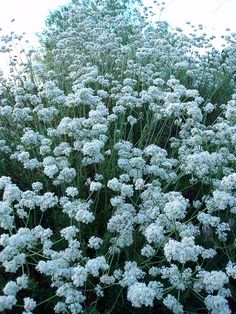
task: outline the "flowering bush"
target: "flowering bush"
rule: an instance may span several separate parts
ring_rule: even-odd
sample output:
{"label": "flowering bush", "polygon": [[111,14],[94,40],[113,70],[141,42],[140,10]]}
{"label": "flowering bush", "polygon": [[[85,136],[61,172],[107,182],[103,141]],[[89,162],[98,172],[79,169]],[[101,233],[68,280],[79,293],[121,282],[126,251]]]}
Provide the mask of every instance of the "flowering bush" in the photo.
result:
{"label": "flowering bush", "polygon": [[[41,47],[32,60],[33,52],[27,52],[27,62],[18,65],[13,59],[11,80],[1,79],[0,132],[0,258],[1,280],[0,311],[6,313],[152,313],[230,313],[235,310],[236,250],[235,228],[236,224],[236,91],[235,87],[236,59],[235,33],[226,36],[227,46],[220,52],[213,48],[207,35],[184,35],[180,29],[170,31],[166,22],[150,22],[147,8],[139,10],[134,1],[75,0],[50,15],[44,32],[41,36]],[[1,36],[2,44],[1,51],[12,53],[12,41],[23,40],[18,35]]]}

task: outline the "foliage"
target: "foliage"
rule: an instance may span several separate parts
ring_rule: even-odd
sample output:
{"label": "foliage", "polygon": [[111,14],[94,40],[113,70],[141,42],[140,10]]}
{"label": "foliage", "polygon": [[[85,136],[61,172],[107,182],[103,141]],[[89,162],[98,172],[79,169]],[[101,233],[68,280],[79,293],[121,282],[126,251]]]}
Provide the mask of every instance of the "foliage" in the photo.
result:
{"label": "foliage", "polygon": [[[8,81],[1,77],[0,132],[0,257],[1,278],[0,312],[9,313],[140,313],[230,313],[235,311],[235,291],[236,269],[235,253],[236,175],[236,101],[235,78],[236,51],[234,32],[226,38],[228,46],[221,52],[213,48],[207,35],[186,35],[179,29],[171,30],[165,21],[150,22],[147,9],[137,6],[137,1],[74,1],[49,14],[45,30],[41,36],[41,49],[33,59],[33,51],[28,52],[23,65],[11,60],[12,76]],[[2,51],[13,54],[12,42],[23,40],[18,35],[1,36],[3,44]]]}

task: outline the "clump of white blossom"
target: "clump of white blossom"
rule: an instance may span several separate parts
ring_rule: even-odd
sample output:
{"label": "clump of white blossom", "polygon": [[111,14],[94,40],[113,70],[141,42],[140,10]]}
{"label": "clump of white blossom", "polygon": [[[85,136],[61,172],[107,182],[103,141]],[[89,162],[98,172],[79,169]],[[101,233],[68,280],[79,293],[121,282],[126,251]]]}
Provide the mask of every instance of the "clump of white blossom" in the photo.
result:
{"label": "clump of white blossom", "polygon": [[164,11],[164,4],[154,0],[155,10],[141,6],[139,0],[74,0],[49,15],[46,28],[41,35],[41,48],[37,51],[22,49],[20,58],[16,59],[14,47],[23,46],[24,36],[13,33],[6,35],[0,30],[0,52],[9,56],[11,77],[7,79],[0,73],[0,312],[31,314],[35,312],[78,313],[148,312],[193,313],[200,311],[216,314],[234,313],[236,306],[235,286],[236,274],[235,248],[236,208],[236,33],[227,30],[224,36],[225,46],[220,51],[213,47],[214,38],[202,32],[204,27],[189,25],[193,32],[187,35],[179,28],[173,29],[164,21],[152,19],[154,10]]}

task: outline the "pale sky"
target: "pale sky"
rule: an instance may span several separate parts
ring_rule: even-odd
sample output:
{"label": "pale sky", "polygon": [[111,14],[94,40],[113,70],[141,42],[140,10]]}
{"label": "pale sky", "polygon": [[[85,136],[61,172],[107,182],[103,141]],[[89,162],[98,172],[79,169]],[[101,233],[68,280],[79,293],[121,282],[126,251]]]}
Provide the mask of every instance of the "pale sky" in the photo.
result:
{"label": "pale sky", "polygon": [[[171,25],[185,28],[185,22],[188,21],[195,25],[202,24],[205,28],[206,33],[211,33],[218,37],[225,33],[225,28],[230,28],[232,32],[236,32],[236,0],[166,0],[166,9],[162,13],[161,18],[168,21]],[[145,0],[146,3],[152,3],[152,0]]]}
{"label": "pale sky", "polygon": [[[231,31],[236,32],[236,0],[166,0],[166,8],[161,15],[161,19],[167,20],[170,25],[182,27],[185,30],[185,22],[189,21],[193,24],[202,24],[207,27],[204,29],[206,33],[210,33],[219,37],[224,33],[226,28],[229,27]],[[0,28],[3,28],[2,33],[8,33],[13,30],[17,33],[26,32],[30,42],[33,46],[38,42],[35,33],[43,29],[45,19],[49,12],[49,10],[54,10],[60,5],[67,3],[69,1],[67,0],[0,0]],[[6,71],[7,62],[4,56],[0,53],[0,68]],[[144,5],[149,5],[153,4],[153,0],[144,0]],[[9,23],[13,18],[15,19],[15,23]]]}

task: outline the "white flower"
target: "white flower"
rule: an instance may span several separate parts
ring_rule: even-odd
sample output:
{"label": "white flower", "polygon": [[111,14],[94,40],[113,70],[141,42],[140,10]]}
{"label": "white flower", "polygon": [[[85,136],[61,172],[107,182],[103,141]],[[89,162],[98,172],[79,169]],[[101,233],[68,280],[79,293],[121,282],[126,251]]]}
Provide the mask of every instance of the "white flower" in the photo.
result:
{"label": "white flower", "polygon": [[69,183],[73,181],[73,180],[76,176],[76,170],[73,168],[65,167],[65,168],[61,170],[57,178],[54,182],[57,184],[55,185],[62,183]]}
{"label": "white flower", "polygon": [[102,286],[98,284],[99,285],[96,285],[95,289],[94,289],[97,296],[98,297],[104,297],[104,292]]}
{"label": "white flower", "polygon": [[81,150],[85,157],[84,156],[83,161],[84,165],[86,165],[94,163],[98,163],[104,160],[104,158],[102,154],[101,155],[101,151],[104,146],[104,142],[100,140],[94,140],[90,142],[86,142],[83,146],[82,150]]}
{"label": "white flower", "polygon": [[148,242],[151,243],[155,243],[157,244],[161,242],[164,238],[164,228],[158,224],[154,223],[152,223],[146,228],[145,232],[145,236]]}
{"label": "white flower", "polygon": [[107,184],[108,185],[106,186],[114,191],[119,191],[122,185],[121,181],[120,183],[119,180],[116,178],[112,178],[114,179],[109,180]]}
{"label": "white flower", "polygon": [[45,166],[44,169],[44,171],[45,175],[49,177],[49,178],[53,178],[58,172],[59,170],[57,166],[57,165],[54,164],[54,165]]}
{"label": "white flower", "polygon": [[40,198],[40,206],[39,206],[41,211],[43,211],[43,212],[50,208],[52,208],[58,203],[58,199],[56,195],[55,197],[54,194],[55,193],[47,192],[42,196]]}
{"label": "white flower", "polygon": [[209,293],[213,293],[215,291],[222,289],[225,284],[228,284],[229,280],[228,276],[222,271],[210,271],[212,272],[204,271],[200,271],[197,275],[198,281],[195,282],[194,287],[197,290],[195,291],[203,289],[207,292]]}
{"label": "white flower", "polygon": [[160,274],[160,269],[158,267],[154,266],[150,268],[148,273],[150,274],[148,275],[155,277]]}
{"label": "white flower", "polygon": [[0,202],[0,227],[7,230],[12,229],[14,226],[14,218],[12,214],[13,212],[12,208],[6,203],[4,202]]}
{"label": "white flower", "polygon": [[74,268],[73,271],[74,275],[73,273],[72,280],[73,282],[76,287],[82,287],[85,283],[87,281],[88,271],[87,269],[81,266],[78,266]]}
{"label": "white flower", "polygon": [[234,278],[232,279],[236,279],[236,264],[231,261],[229,261],[226,267],[226,272],[228,276]]}
{"label": "white flower", "polygon": [[127,295],[127,299],[132,303],[132,306],[139,308],[144,305],[145,306],[153,306],[154,299],[156,294],[154,290],[146,285],[145,283],[136,283],[134,284],[129,286]]}
{"label": "white flower", "polygon": [[38,132],[36,132],[31,129],[30,129],[28,130],[27,130],[24,134],[21,139],[21,142],[25,145],[36,145],[40,144],[41,140],[41,137]]}
{"label": "white flower", "polygon": [[99,182],[92,181],[90,184],[90,188],[89,186],[91,192],[93,192],[101,190],[102,186],[103,185]]}
{"label": "white flower", "polygon": [[151,257],[155,255],[155,250],[151,247],[153,246],[147,245],[145,246],[141,249],[141,255],[148,257]]}
{"label": "white flower", "polygon": [[88,246],[91,248],[93,248],[97,250],[98,249],[99,249],[103,242],[103,240],[102,239],[98,237],[92,236],[89,240],[88,242]]}
{"label": "white flower", "polygon": [[54,148],[53,152],[55,156],[60,156],[62,155],[69,156],[72,151],[72,149],[69,144],[70,143],[65,142],[61,142],[59,145]]}
{"label": "white flower", "polygon": [[0,178],[0,189],[4,189],[6,187],[10,184],[12,184],[11,179],[10,177],[2,176]]}
{"label": "white flower", "polygon": [[213,227],[216,227],[220,222],[220,218],[215,216],[213,216],[207,213],[201,212],[199,214],[198,212],[197,219],[204,225],[209,225]]}
{"label": "white flower", "polygon": [[164,305],[174,313],[177,314],[183,314],[184,312],[183,307],[184,306],[180,304],[175,297],[169,294],[164,298],[163,303]]}
{"label": "white flower", "polygon": [[94,214],[88,210],[89,208],[89,204],[85,203],[81,203],[78,209],[74,218],[79,222],[82,222],[86,224],[91,223],[95,218]]}
{"label": "white flower", "polygon": [[17,283],[13,281],[9,281],[5,286],[3,289],[3,291],[5,295],[9,295],[16,296],[17,292],[21,289],[20,288],[17,284]]}
{"label": "white flower", "polygon": [[16,281],[17,285],[21,287],[21,289],[26,289],[28,288],[28,284],[29,278],[27,275],[23,275],[19,277],[17,277]]}
{"label": "white flower", "polygon": [[28,297],[26,298],[24,298],[24,309],[28,312],[29,312],[35,309],[36,305],[36,303],[32,298]]}
{"label": "white flower", "polygon": [[96,285],[95,289],[94,289],[96,293],[97,296],[100,297],[104,297],[104,292],[102,286],[98,284],[99,285]]}
{"label": "white flower", "polygon": [[99,270],[101,270],[105,271],[109,269],[109,265],[108,265],[104,256],[99,256],[99,257],[92,259],[88,260],[88,261],[85,266],[85,267],[89,274],[90,272],[94,277],[98,277],[99,275]]}
{"label": "white flower", "polygon": [[59,114],[59,110],[54,107],[50,107],[46,108],[43,108],[37,111],[37,113],[39,120],[43,121],[45,123],[51,123],[54,118]]}
{"label": "white flower", "polygon": [[179,271],[178,267],[176,265],[172,264],[171,265],[170,267],[163,267],[160,269],[158,269],[158,274],[161,273],[161,277],[164,279],[168,279],[171,285],[180,290],[186,290],[187,287],[190,286],[191,282],[192,271],[191,268],[187,268],[182,271]]}
{"label": "white flower", "polygon": [[198,259],[198,256],[202,253],[203,249],[201,246],[195,244],[194,237],[185,237],[180,241],[182,242],[175,241],[177,240],[170,239],[164,247],[164,253],[166,257],[169,262],[172,260],[178,261],[181,263],[185,263],[189,261],[194,261],[195,263]]}
{"label": "white flower", "polygon": [[133,126],[137,123],[137,119],[130,115],[130,116],[127,117],[127,120],[130,125]]}
{"label": "white flower", "polygon": [[189,237],[193,236],[194,237],[200,234],[200,231],[198,226],[196,226],[191,222],[187,223],[183,222],[182,223],[178,222],[176,222],[175,226],[178,231],[181,238],[185,237]]}
{"label": "white flower", "polygon": [[21,191],[15,184],[10,184],[5,187],[3,195],[3,200],[10,205],[11,204],[15,201],[20,201],[22,192]]}
{"label": "white flower", "polygon": [[167,199],[169,199],[165,205],[163,210],[165,214],[170,220],[174,220],[179,219],[179,220],[184,219],[186,214],[186,210],[188,206],[188,203],[182,195],[179,194],[181,193],[175,192],[170,192],[167,197]]}
{"label": "white flower", "polygon": [[77,188],[75,187],[68,187],[66,190],[67,197],[68,196],[74,197],[78,195],[78,193],[79,193]]}
{"label": "white flower", "polygon": [[121,186],[120,190],[122,198],[123,197],[132,197],[134,192],[133,190],[133,186],[132,185],[124,184],[124,182]]}
{"label": "white flower", "polygon": [[205,299],[205,301],[204,302],[210,314],[218,314],[220,313],[225,314],[230,314],[231,312],[227,301],[223,296],[217,295],[208,295]]}
{"label": "white flower", "polygon": [[36,226],[33,230],[32,228],[32,233],[34,236],[35,237],[41,240],[42,243],[46,241],[51,236],[52,236],[53,233],[51,229],[49,228],[45,229],[41,226],[40,225]]}
{"label": "white flower", "polygon": [[0,312],[4,312],[6,310],[11,310],[13,306],[17,303],[17,299],[12,295],[8,295],[10,296],[0,296]]}
{"label": "white flower", "polygon": [[227,176],[224,176],[221,181],[222,189],[227,191],[231,191],[235,189],[236,189],[236,173],[233,173]]}
{"label": "white flower", "polygon": [[132,262],[128,261],[130,262],[125,262],[124,272],[122,276],[122,278],[119,282],[121,286],[126,287],[124,286],[128,286],[128,287],[134,284],[139,280],[137,279],[141,279],[144,277],[145,273],[138,267],[136,262]]}
{"label": "white flower", "polygon": [[145,184],[144,180],[140,178],[141,179],[137,179],[135,182],[135,190],[142,190],[143,189]]}
{"label": "white flower", "polygon": [[102,284],[109,285],[113,284],[115,282],[115,278],[112,276],[107,275],[103,275],[100,277],[100,281]]}
{"label": "white flower", "polygon": [[227,240],[228,232],[231,230],[229,225],[230,224],[222,222],[224,223],[217,224],[219,225],[216,228],[216,234],[217,234],[220,241],[225,241]]}
{"label": "white flower", "polygon": [[227,208],[231,208],[233,212],[236,207],[236,197],[235,197],[230,193],[223,191],[221,191],[217,189],[218,190],[213,191],[213,197],[211,198],[206,202],[207,206],[209,212],[211,212],[219,210],[226,210]]}
{"label": "white flower", "polygon": [[73,226],[71,226],[63,228],[60,232],[61,236],[65,238],[64,239],[68,240],[69,241],[76,237],[76,236],[79,231],[79,229]]}
{"label": "white flower", "polygon": [[65,303],[63,302],[57,302],[57,303],[54,308],[55,313],[67,313],[67,307]]}
{"label": "white flower", "polygon": [[203,110],[208,113],[210,113],[215,109],[215,105],[214,105],[211,103],[206,103],[208,104],[204,105]]}
{"label": "white flower", "polygon": [[15,255],[12,260],[8,261],[4,261],[2,264],[4,267],[6,272],[8,272],[15,273],[19,268],[25,264],[26,260],[26,254],[24,253],[19,253]]}
{"label": "white flower", "polygon": [[37,192],[43,189],[43,184],[40,182],[35,182],[33,183],[32,184],[32,189]]}
{"label": "white flower", "polygon": [[227,106],[226,113],[225,111],[225,116],[228,120],[233,121],[235,122],[236,110],[236,101],[235,99],[231,99],[233,100],[228,101]]}

